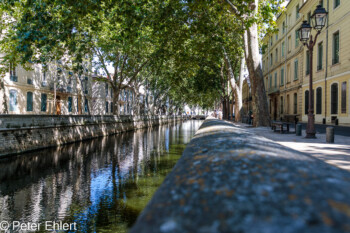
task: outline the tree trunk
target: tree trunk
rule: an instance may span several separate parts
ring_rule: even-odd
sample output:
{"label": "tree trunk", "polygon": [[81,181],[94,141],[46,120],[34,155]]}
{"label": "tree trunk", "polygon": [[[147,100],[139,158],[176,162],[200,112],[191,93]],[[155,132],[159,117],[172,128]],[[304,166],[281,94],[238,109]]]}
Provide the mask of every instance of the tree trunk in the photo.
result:
{"label": "tree trunk", "polygon": [[116,88],[113,87],[112,89],[113,93],[113,115],[115,115],[119,116],[120,109],[119,108],[119,96],[120,90]]}
{"label": "tree trunk", "polygon": [[270,126],[270,116],[268,110],[267,98],[265,90],[263,75],[260,64],[258,41],[258,28],[256,22],[247,28],[244,34],[245,54],[246,61],[249,73],[249,76],[251,84],[251,89],[253,105],[253,115],[254,119],[253,122],[253,126]]}
{"label": "tree trunk", "polygon": [[2,106],[3,107],[0,107],[1,110],[2,108],[2,111],[0,111],[0,114],[8,114],[8,110],[7,99],[6,93],[3,80],[0,79],[0,94],[1,96],[1,92],[3,91],[3,95],[2,99],[0,96],[0,103]]}
{"label": "tree trunk", "polygon": [[243,109],[242,94],[241,90],[238,89],[240,88],[236,88],[234,91],[235,103],[235,121],[237,122],[241,121],[242,113]]}

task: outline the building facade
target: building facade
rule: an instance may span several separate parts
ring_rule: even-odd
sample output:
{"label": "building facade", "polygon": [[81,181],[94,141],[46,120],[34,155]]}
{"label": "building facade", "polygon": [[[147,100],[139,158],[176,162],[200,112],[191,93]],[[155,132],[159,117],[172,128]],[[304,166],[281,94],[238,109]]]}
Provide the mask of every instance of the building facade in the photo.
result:
{"label": "building facade", "polygon": [[[274,120],[278,120],[296,116],[300,120],[307,122],[308,106],[310,65],[309,62],[309,51],[299,40],[298,30],[303,20],[309,21],[320,0],[292,0],[287,3],[286,10],[277,18],[278,32],[274,34],[269,34],[264,37],[263,41],[265,45],[263,53],[263,70],[268,98],[271,117]],[[318,37],[313,53],[313,93],[315,119],[316,123],[334,123],[337,118],[340,124],[350,123],[349,107],[350,107],[349,91],[350,73],[350,41],[345,39],[350,35],[350,29],[346,23],[350,23],[350,4],[346,4],[344,0],[323,0],[321,3],[329,13],[327,24]],[[312,29],[312,35],[314,36],[316,31]]]}
{"label": "building facade", "polygon": [[[73,115],[113,115],[113,92],[111,86],[108,82],[97,81],[94,74],[90,73],[91,67],[87,66],[82,75],[77,75],[72,72],[64,69],[65,65],[60,62],[56,63],[45,66],[38,64],[32,65],[31,70],[29,71],[20,66],[15,67],[10,64],[9,71],[2,80],[3,86],[0,91],[1,112],[5,112],[11,114]],[[119,102],[120,115],[129,115],[133,114],[134,93],[130,87],[120,91]]]}

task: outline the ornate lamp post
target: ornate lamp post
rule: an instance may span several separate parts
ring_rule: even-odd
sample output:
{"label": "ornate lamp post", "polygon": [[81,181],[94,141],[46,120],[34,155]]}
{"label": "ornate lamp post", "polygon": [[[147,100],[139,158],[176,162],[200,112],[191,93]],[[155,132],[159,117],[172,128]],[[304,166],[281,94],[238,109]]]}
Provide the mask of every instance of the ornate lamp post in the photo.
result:
{"label": "ornate lamp post", "polygon": [[[309,72],[310,70],[309,79],[309,86],[308,121],[306,132],[306,138],[316,138],[315,133],[316,135],[315,127],[314,123],[315,123],[314,111],[313,94],[313,82],[312,78],[313,74],[313,48],[316,44],[317,38],[326,23],[327,17],[328,12],[319,4],[311,17],[311,21],[312,27],[310,25],[305,19],[299,29],[299,37],[301,42],[308,48],[309,52]],[[310,31],[313,27],[317,32],[315,36],[314,41]]]}

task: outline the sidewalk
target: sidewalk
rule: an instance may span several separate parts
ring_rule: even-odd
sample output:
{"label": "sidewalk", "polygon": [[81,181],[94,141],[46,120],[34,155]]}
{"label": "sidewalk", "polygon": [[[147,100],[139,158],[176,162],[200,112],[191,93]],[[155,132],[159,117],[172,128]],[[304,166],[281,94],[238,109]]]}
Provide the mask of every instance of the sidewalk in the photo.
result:
{"label": "sidewalk", "polygon": [[[265,137],[279,144],[307,154],[311,155],[316,158],[320,159],[330,164],[346,170],[350,171],[350,137],[339,135],[335,135],[335,143],[326,143],[326,133],[316,133],[316,139],[305,139],[305,127],[303,127],[302,136],[297,136],[294,134],[282,134],[275,132],[269,127],[263,127],[253,128],[246,124],[240,123],[233,123],[236,127],[244,128],[253,133],[257,135]],[[291,131],[295,130],[293,128]]]}

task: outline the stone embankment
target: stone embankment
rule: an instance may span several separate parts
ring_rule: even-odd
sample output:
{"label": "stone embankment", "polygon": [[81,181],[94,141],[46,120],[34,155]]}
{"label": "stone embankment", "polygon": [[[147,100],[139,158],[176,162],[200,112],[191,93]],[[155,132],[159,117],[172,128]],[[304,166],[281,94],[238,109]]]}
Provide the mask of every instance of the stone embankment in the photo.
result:
{"label": "stone embankment", "polygon": [[82,115],[74,116],[58,116],[36,115],[0,115],[0,157],[48,147],[60,145],[77,141],[109,135],[141,128],[145,128],[177,121],[184,118],[180,116],[95,116]]}
{"label": "stone embankment", "polygon": [[230,123],[213,119],[207,119],[203,124],[185,150],[182,156],[172,171],[166,178],[148,205],[141,214],[130,232],[135,233],[150,232],[154,233],[161,232],[199,232],[204,233],[227,232],[311,232],[319,233],[326,232],[350,232],[350,173],[292,149],[286,148],[263,137],[250,133],[246,130],[234,126]]}

